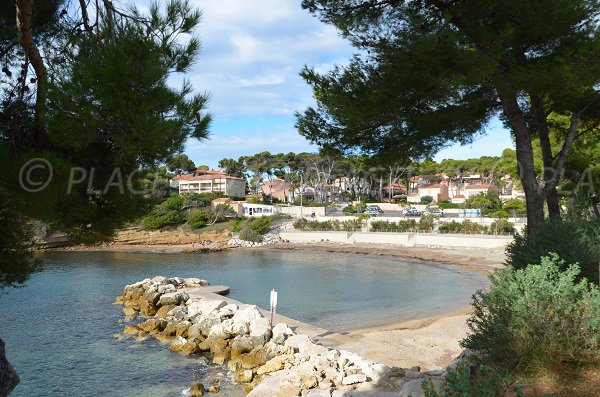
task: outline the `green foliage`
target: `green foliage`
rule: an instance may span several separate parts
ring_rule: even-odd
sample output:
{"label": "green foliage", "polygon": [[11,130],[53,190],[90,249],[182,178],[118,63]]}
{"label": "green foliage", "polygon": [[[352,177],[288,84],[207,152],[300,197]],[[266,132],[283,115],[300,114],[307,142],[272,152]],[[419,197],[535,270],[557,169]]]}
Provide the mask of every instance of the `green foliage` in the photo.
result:
{"label": "green foliage", "polygon": [[491,287],[488,293],[480,291],[473,296],[474,313],[468,321],[470,333],[461,343],[463,347],[469,348],[484,354],[485,363],[497,369],[509,369],[527,374],[554,370],[564,364],[581,365],[600,362],[600,292],[597,287],[586,280],[576,281],[580,273],[578,265],[568,265],[555,254],[542,258],[538,265],[533,265],[520,269],[508,267],[491,276]]}
{"label": "green foliage", "polygon": [[345,231],[352,232],[361,230],[362,228],[363,221],[357,219],[351,220],[341,221],[337,220],[323,221],[324,222],[313,220],[315,221],[310,221],[304,218],[298,220],[293,224],[294,228],[298,230],[311,231]]}
{"label": "green foliage", "polygon": [[505,219],[498,219],[491,223],[487,231],[491,234],[514,234],[515,231],[514,224]]}
{"label": "green foliage", "polygon": [[41,270],[41,263],[32,250],[33,246],[33,236],[31,228],[19,213],[15,212],[11,205],[3,199],[0,203],[0,223],[2,227],[0,231],[0,290],[7,287],[14,287],[22,285],[32,273],[36,272]]}
{"label": "green foliage", "polygon": [[[148,171],[182,150],[184,142],[189,138],[206,139],[211,118],[205,111],[208,96],[196,94],[181,74],[187,72],[198,54],[199,43],[194,34],[201,14],[185,0],[172,0],[163,5],[151,4],[146,14],[133,9],[117,15],[112,25],[102,2],[74,2],[54,1],[20,2],[25,16],[28,3],[33,5],[32,31],[35,36],[33,47],[24,40],[17,40],[14,46],[6,46],[17,35],[7,33],[18,31],[14,2],[0,6],[1,47],[10,50],[2,53],[3,77],[0,83],[0,161],[7,166],[0,178],[0,189],[7,194],[6,201],[15,203],[16,218],[40,220],[65,233],[73,243],[92,243],[111,240],[116,229],[141,216],[148,208],[144,198],[157,178],[148,179]],[[32,193],[24,191],[18,181],[19,170],[26,161],[42,157],[53,166],[52,182],[43,191]],[[184,217],[172,209],[151,214],[146,223],[149,229],[183,221]],[[82,5],[93,20],[83,21]],[[31,176],[42,181],[42,171],[37,170]],[[184,81],[178,89],[172,86],[172,81]],[[29,55],[39,51],[43,56],[40,60]],[[16,228],[17,235],[27,236]],[[20,248],[14,251],[25,254]]]}
{"label": "green foliage", "polygon": [[358,215],[357,214],[356,220],[360,222],[363,222],[371,218],[372,216],[370,214],[366,214],[362,213]]}
{"label": "green foliage", "polygon": [[525,201],[517,199],[511,199],[504,204],[502,208],[505,211],[513,216],[526,214],[526,206]]}
{"label": "green foliage", "polygon": [[426,195],[421,197],[420,204],[427,205],[427,204],[431,204],[433,202],[433,198],[432,196],[428,196]]}
{"label": "green foliage", "polygon": [[350,204],[343,208],[342,212],[348,214],[353,214],[357,213],[357,211],[355,207],[351,204]]}
{"label": "green foliage", "polygon": [[502,209],[502,203],[497,193],[491,191],[487,193],[482,193],[468,198],[465,202],[464,207],[467,208],[471,208],[480,209],[482,213],[486,214],[495,212]]}
{"label": "green foliage", "polygon": [[259,243],[263,241],[263,235],[254,230],[249,227],[245,227],[240,231],[239,238],[246,241]]}
{"label": "green foliage", "polygon": [[422,215],[419,220],[418,225],[418,230],[422,232],[431,232],[435,226],[435,222],[436,218],[434,216],[430,215]]}
{"label": "green foliage", "polygon": [[172,210],[177,211],[181,210],[184,205],[185,196],[181,195],[174,195],[169,197],[157,206],[157,211],[161,211],[163,210],[168,211]]}
{"label": "green foliage", "polygon": [[223,193],[219,192],[206,192],[202,193],[182,193],[181,195],[184,199],[184,206],[189,206],[201,208],[208,207],[212,206],[212,201],[218,198],[226,197]]}
{"label": "green foliage", "polygon": [[262,235],[268,232],[270,228],[271,224],[271,218],[267,216],[260,216],[262,217],[254,218],[252,219],[249,225],[250,229]]}
{"label": "green foliage", "polygon": [[460,363],[456,369],[448,368],[444,381],[438,393],[431,380],[423,382],[422,386],[425,397],[495,397],[500,395],[503,390],[503,380],[500,373],[486,366],[480,366],[477,372],[471,370],[471,367],[466,363]]}
{"label": "green foliage", "polygon": [[438,201],[438,203],[437,204],[440,209],[458,209],[462,207],[460,206],[462,205],[449,202],[449,201],[444,200],[442,201]]}
{"label": "green foliage", "polygon": [[487,211],[485,214],[486,217],[495,218],[500,218],[502,219],[510,217],[509,216],[509,214],[506,210],[502,209],[497,209],[499,210]]}
{"label": "green foliage", "polygon": [[231,176],[243,178],[245,177],[245,173],[247,170],[242,158],[235,160],[230,158],[226,158],[218,161],[218,167],[229,175]]}
{"label": "green foliage", "polygon": [[239,231],[239,238],[246,241],[256,242],[260,242],[264,241],[262,236],[268,232],[271,226],[272,222],[271,217],[265,216],[236,220],[233,227],[233,231],[235,232]]}
{"label": "green foliage", "polygon": [[234,221],[232,228],[232,232],[236,232],[234,233],[240,232],[240,231],[244,224],[245,220],[244,218],[236,218]]}
{"label": "green foliage", "polygon": [[144,217],[143,221],[143,225],[144,229],[149,230],[155,230],[163,228],[163,227],[176,225],[186,222],[186,215],[178,211],[169,210],[162,212],[153,212],[145,217]]}
{"label": "green foliage", "polygon": [[486,234],[488,231],[488,227],[472,221],[468,219],[466,219],[460,222],[453,220],[449,222],[440,222],[438,229],[439,231],[444,233],[469,234]]}
{"label": "green foliage", "polygon": [[166,166],[169,171],[178,173],[185,172],[191,172],[196,170],[196,167],[194,163],[187,155],[182,153],[179,153],[169,158],[166,162]]}
{"label": "green foliage", "polygon": [[372,231],[377,232],[402,232],[415,231],[417,228],[417,221],[414,219],[407,219],[405,220],[400,220],[396,222],[388,221],[372,221],[370,224]]}
{"label": "green foliage", "polygon": [[167,226],[171,226],[183,223],[186,221],[187,217],[182,211],[185,201],[185,196],[181,195],[173,195],[164,200],[163,202],[155,206],[148,215],[143,218],[142,223],[143,228],[147,230],[156,230]]}
{"label": "green foliage", "polygon": [[507,248],[507,263],[518,269],[526,267],[532,263],[539,263],[541,258],[550,252],[557,253],[567,263],[578,263],[581,269],[581,276],[593,282],[598,282],[598,264],[600,248],[600,221],[576,222],[552,222],[548,221],[532,231],[527,230],[522,234],[517,234],[514,241]]}
{"label": "green foliage", "polygon": [[209,213],[204,211],[198,211],[188,216],[187,223],[189,226],[195,229],[201,228],[207,225],[207,224],[209,220]]}

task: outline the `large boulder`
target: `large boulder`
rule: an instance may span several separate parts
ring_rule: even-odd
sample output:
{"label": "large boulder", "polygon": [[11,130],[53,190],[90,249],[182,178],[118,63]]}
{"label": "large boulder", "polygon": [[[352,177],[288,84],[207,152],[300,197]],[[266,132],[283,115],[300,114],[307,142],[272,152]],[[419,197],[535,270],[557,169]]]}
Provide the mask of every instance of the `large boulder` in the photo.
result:
{"label": "large boulder", "polygon": [[169,316],[169,312],[177,306],[173,305],[164,305],[158,309],[156,313],[156,317],[161,318],[165,318]]}
{"label": "large boulder", "polygon": [[159,299],[158,303],[160,306],[169,305],[178,305],[185,302],[189,299],[189,295],[183,291],[176,292],[172,292],[163,294]]}
{"label": "large boulder", "polygon": [[220,300],[198,300],[192,302],[188,307],[188,317],[192,318],[197,315],[201,315],[206,316],[219,309],[226,306],[228,304],[224,301]]}
{"label": "large boulder", "polygon": [[283,323],[279,323],[273,327],[272,335],[272,339],[274,343],[280,344],[284,344],[285,340],[290,336],[294,336],[294,332],[287,325]]}
{"label": "large boulder", "polygon": [[188,391],[187,395],[190,397],[200,397],[204,395],[205,390],[204,386],[200,383],[195,383],[197,384],[192,385]]}
{"label": "large boulder", "polygon": [[304,335],[291,335],[285,342],[285,346],[289,346],[293,348],[298,352],[304,355],[314,356],[321,355],[325,356],[328,352],[327,348],[323,346],[315,344],[308,336]]}
{"label": "large boulder", "polygon": [[253,321],[263,317],[260,311],[257,306],[253,305],[252,306],[248,306],[244,308],[240,308],[233,316],[233,321],[236,323],[250,323]]}
{"label": "large boulder", "polygon": [[17,385],[20,381],[19,377],[16,372],[12,366],[8,361],[5,355],[5,345],[2,339],[0,339],[0,396],[8,396]]}

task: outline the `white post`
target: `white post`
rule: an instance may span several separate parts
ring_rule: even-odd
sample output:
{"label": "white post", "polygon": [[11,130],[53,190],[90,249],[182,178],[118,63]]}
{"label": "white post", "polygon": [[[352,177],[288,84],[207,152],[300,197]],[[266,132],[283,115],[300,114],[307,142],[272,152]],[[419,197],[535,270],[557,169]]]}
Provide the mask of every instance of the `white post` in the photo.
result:
{"label": "white post", "polygon": [[270,316],[269,329],[272,335],[273,324],[274,312],[275,314],[277,303],[277,297],[278,293],[273,289],[270,294]]}

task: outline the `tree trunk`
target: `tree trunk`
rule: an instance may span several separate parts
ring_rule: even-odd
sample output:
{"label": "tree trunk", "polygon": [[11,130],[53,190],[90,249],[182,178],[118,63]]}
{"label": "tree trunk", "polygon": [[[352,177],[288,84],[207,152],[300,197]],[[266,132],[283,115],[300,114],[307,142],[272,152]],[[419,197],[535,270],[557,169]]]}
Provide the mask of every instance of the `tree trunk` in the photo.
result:
{"label": "tree trunk", "polygon": [[4,343],[2,339],[0,339],[0,397],[8,396],[11,392],[17,385],[20,381],[19,377],[5,356],[5,352]]}
{"label": "tree trunk", "polygon": [[560,205],[558,193],[556,187],[553,187],[547,191],[546,196],[546,201],[549,215],[549,219],[553,221],[559,221],[562,219],[561,216]]}
{"label": "tree trunk", "polygon": [[35,142],[37,146],[42,147],[46,145],[47,141],[45,131],[46,96],[48,87],[48,80],[47,71],[42,58],[33,38],[32,28],[33,6],[33,0],[17,0],[16,5],[16,21],[20,42],[29,60],[35,71],[37,79],[37,84],[34,125],[34,132]]}
{"label": "tree trunk", "polygon": [[555,167],[551,144],[549,134],[550,134],[547,120],[547,116],[542,102],[539,98],[532,96],[532,103],[539,137],[544,169],[544,184],[546,187],[546,200],[550,219],[554,221],[560,221],[561,219],[559,200],[558,194],[556,186],[560,179],[560,175],[555,175],[558,171]]}
{"label": "tree trunk", "polygon": [[519,106],[515,95],[507,93],[498,88],[498,94],[501,100],[504,114],[508,120],[515,135],[516,141],[516,152],[520,177],[526,197],[527,211],[527,224],[528,230],[533,230],[544,222],[544,204],[545,198],[544,193],[536,178],[532,145],[529,130],[522,111]]}

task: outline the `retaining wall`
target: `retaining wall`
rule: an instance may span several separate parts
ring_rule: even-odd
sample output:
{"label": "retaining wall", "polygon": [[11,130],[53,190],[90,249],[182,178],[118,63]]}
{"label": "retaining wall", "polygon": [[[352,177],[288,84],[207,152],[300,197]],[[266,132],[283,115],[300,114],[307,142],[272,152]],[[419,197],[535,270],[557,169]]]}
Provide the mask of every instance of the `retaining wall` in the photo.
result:
{"label": "retaining wall", "polygon": [[513,240],[513,237],[501,236],[475,235],[442,234],[430,233],[384,233],[370,232],[366,233],[362,232],[353,233],[343,232],[315,232],[293,231],[280,232],[280,238],[294,242],[315,242],[326,241],[353,244],[354,243],[387,244],[406,246],[428,246],[451,247],[494,248],[503,248]]}

